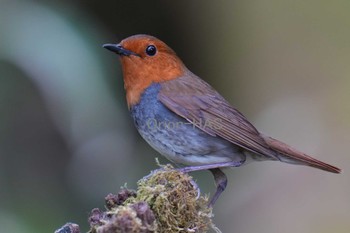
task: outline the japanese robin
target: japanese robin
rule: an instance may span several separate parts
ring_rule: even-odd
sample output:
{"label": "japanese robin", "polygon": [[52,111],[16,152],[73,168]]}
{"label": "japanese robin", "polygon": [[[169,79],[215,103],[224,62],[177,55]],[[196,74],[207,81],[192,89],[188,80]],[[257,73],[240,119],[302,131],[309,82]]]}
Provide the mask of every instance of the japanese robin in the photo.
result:
{"label": "japanese robin", "polygon": [[227,167],[238,167],[250,160],[262,161],[269,160],[309,166],[334,173],[341,173],[340,169],[300,152],[284,143],[261,133],[236,109],[210,85],[190,71],[172,49],[159,39],[148,35],[134,35],[123,40],[118,44],[105,44],[103,47],[119,55],[122,66],[127,103],[136,127],[141,136],[157,151],[175,164],[185,165],[180,171],[187,172],[199,170],[210,170],[214,177],[217,189],[210,202],[211,207],[227,186],[227,178],[221,169]]}

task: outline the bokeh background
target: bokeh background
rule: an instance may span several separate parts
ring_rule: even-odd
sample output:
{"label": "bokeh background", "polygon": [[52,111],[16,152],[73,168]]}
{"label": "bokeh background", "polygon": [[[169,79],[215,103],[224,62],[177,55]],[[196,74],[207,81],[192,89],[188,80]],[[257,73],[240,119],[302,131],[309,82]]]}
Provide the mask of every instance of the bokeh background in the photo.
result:
{"label": "bokeh background", "polygon": [[[229,186],[215,207],[215,223],[224,232],[254,233],[307,233],[350,232],[350,160],[348,147],[350,140],[350,1],[283,0],[229,1],[120,1],[88,1],[0,0],[0,232],[23,233],[52,232],[68,221],[77,222],[86,232],[88,212],[95,207],[103,208],[103,197],[110,192],[115,192],[126,183],[128,187],[135,188],[137,180],[156,167],[154,157],[161,157],[141,139],[134,128],[126,107],[120,66],[117,56],[100,47],[105,43],[117,42],[130,35],[142,33],[154,35],[167,42],[178,54],[192,71],[210,83],[217,89],[261,130],[323,160],[339,166],[345,170],[343,174],[337,175],[305,167],[271,162],[252,163],[239,169],[228,170]],[[204,193],[214,192],[214,185],[211,175],[206,171],[193,173]]]}

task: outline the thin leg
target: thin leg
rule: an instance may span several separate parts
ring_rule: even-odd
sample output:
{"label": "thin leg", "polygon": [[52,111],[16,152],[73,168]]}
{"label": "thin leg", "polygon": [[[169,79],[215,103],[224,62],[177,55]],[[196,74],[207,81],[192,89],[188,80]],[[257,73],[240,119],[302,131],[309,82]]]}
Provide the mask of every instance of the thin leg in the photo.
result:
{"label": "thin leg", "polygon": [[217,188],[215,193],[211,199],[209,203],[209,207],[212,207],[215,203],[221,194],[225,189],[227,185],[227,179],[226,175],[218,168],[214,168],[216,169],[210,169],[210,172],[213,174],[214,178]]}
{"label": "thin leg", "polygon": [[192,171],[207,170],[218,168],[227,167],[238,167],[242,165],[245,161],[245,159],[237,162],[234,162],[236,161],[222,163],[210,164],[194,166],[185,167],[177,169],[178,170],[185,173],[192,172]]}
{"label": "thin leg", "polygon": [[220,168],[225,167],[238,167],[242,165],[245,161],[245,158],[244,160],[237,162],[230,162],[213,164],[194,166],[190,166],[177,169],[182,172],[189,172],[203,170],[210,170],[214,177],[214,178],[217,188],[215,193],[211,199],[209,203],[209,207],[212,207],[215,203],[221,194],[225,189],[227,185],[227,179],[226,175],[222,172]]}

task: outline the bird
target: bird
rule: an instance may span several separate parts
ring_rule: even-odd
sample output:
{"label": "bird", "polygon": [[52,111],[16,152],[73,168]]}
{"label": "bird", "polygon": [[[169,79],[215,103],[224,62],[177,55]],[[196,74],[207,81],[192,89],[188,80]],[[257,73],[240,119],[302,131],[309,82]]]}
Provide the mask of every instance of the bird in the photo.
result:
{"label": "bird", "polygon": [[246,117],[235,108],[217,91],[209,84],[189,70],[178,56],[167,44],[155,37],[143,34],[138,34],[126,38],[118,43],[103,44],[104,48],[119,55],[122,69],[127,105],[135,126],[142,137],[147,143],[162,155],[175,164],[181,166],[180,170],[185,173],[200,170],[208,170],[213,174],[216,186],[216,190],[209,202],[209,206],[213,206],[226,187],[228,181],[223,169],[230,167],[239,167],[251,161],[279,161],[292,164],[305,165],[334,173],[341,173],[341,169],[316,159],[291,147],[285,143],[266,135],[259,131],[250,123]]}

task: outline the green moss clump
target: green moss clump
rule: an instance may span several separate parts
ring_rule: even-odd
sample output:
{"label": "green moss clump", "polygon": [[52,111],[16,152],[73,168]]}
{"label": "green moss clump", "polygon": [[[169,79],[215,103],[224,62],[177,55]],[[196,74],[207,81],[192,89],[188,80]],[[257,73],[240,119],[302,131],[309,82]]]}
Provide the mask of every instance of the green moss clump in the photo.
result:
{"label": "green moss clump", "polygon": [[162,166],[162,169],[157,170],[148,178],[141,179],[138,183],[138,188],[136,197],[131,197],[125,201],[128,203],[143,201],[147,202],[154,214],[156,219],[158,231],[156,232],[205,232],[211,227],[217,231],[219,230],[212,224],[212,208],[208,207],[208,197],[198,196],[198,191],[194,184],[192,177],[185,173],[180,172],[176,170],[170,165]]}
{"label": "green moss clump", "polygon": [[193,232],[206,232],[211,228],[217,232],[221,231],[214,226],[212,220],[212,208],[208,206],[208,197],[199,196],[199,190],[196,185],[191,176],[185,173],[179,172],[170,165],[166,165],[155,171],[148,176],[139,181],[137,190],[135,191],[124,188],[117,194],[108,194],[105,199],[107,211],[103,211],[94,208],[90,214],[89,221],[91,228],[89,233],[150,233],[152,232],[167,233],[180,232],[178,233]]}

